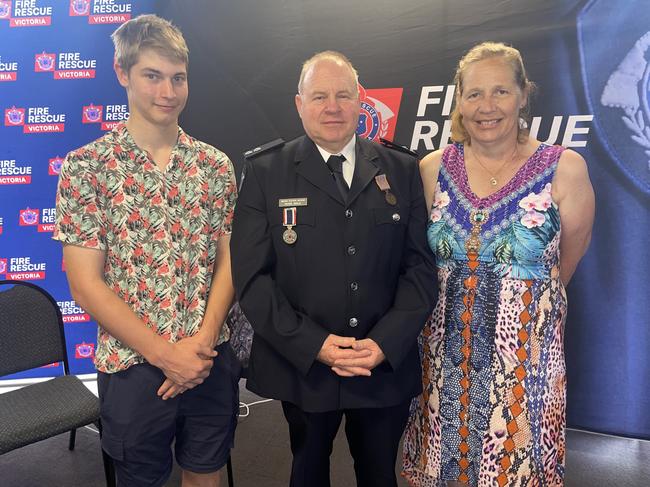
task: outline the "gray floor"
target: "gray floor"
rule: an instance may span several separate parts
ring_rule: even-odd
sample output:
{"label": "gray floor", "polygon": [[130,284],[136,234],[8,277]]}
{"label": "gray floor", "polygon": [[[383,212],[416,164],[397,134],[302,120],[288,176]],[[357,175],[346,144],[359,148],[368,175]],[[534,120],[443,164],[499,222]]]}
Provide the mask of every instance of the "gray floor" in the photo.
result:
{"label": "gray floor", "polygon": [[[87,429],[78,431],[76,451],[67,451],[67,435],[62,435],[0,456],[0,487],[100,487],[105,486],[97,434]],[[650,487],[650,442],[573,431],[569,431],[567,437],[567,470],[566,487]],[[274,401],[251,406],[249,416],[241,419],[238,427],[232,459],[236,487],[287,487],[291,460],[287,432],[279,403]],[[354,487],[354,478],[351,458],[343,435],[338,434],[331,462],[331,469],[332,487]],[[180,485],[180,473],[176,469],[167,485],[171,487]],[[260,399],[243,389],[241,401],[250,403]],[[400,479],[400,487],[406,487],[407,483]]]}

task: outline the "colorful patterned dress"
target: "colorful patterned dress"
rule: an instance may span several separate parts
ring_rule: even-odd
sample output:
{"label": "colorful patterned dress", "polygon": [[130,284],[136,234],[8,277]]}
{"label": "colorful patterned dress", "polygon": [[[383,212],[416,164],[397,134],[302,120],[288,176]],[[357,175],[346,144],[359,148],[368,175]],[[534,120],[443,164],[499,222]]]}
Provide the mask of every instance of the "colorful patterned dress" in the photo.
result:
{"label": "colorful patterned dress", "polygon": [[423,395],[414,399],[404,441],[404,476],[416,487],[443,487],[450,480],[481,487],[506,486],[529,486],[542,487],[563,485],[565,444],[565,365],[563,347],[566,296],[559,275],[560,218],[558,208],[551,198],[551,184],[563,147],[542,144],[505,187],[486,198],[478,198],[469,188],[462,145],[450,145],[444,151],[428,228],[428,242],[438,260],[439,300],[421,336],[421,354],[423,358]]}

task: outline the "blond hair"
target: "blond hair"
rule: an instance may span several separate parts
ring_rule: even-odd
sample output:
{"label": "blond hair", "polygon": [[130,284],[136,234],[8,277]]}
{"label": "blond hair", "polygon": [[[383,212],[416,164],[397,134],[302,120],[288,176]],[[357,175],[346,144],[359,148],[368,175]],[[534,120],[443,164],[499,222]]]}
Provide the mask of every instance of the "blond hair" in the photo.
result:
{"label": "blond hair", "polygon": [[302,92],[304,81],[310,69],[318,62],[325,60],[333,61],[339,65],[343,65],[349,68],[354,77],[358,93],[358,73],[348,58],[343,54],[339,52],[331,50],[327,50],[315,54],[303,63],[298,84],[298,93],[302,95]]}
{"label": "blond hair", "polygon": [[126,22],[116,29],[111,36],[115,49],[115,60],[122,70],[128,73],[133,66],[138,62],[140,51],[151,48],[164,57],[184,63],[187,68],[189,61],[189,51],[182,34],[179,29],[170,22],[153,14],[146,14],[137,17]]}
{"label": "blond hair", "polygon": [[494,58],[500,58],[511,67],[516,84],[526,98],[526,103],[519,113],[518,136],[519,142],[524,142],[528,136],[530,123],[529,102],[530,94],[535,90],[535,84],[528,80],[521,55],[517,49],[500,42],[484,42],[471,48],[459,61],[454,78],[456,94],[451,115],[451,140],[458,143],[471,143],[470,135],[464,126],[457,99],[463,94],[463,77],[469,65],[482,60]]}

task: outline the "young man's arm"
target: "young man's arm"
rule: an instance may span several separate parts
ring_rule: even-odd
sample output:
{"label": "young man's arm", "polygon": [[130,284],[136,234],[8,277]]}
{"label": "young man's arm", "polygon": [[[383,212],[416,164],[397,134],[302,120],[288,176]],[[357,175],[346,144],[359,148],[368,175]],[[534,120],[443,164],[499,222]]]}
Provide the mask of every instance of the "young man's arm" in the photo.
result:
{"label": "young man's arm", "polygon": [[186,388],[191,388],[201,383],[208,374],[212,364],[212,357],[216,354],[210,346],[196,341],[181,341],[175,344],[171,344],[151,330],[131,309],[128,305],[105,284],[103,271],[105,260],[105,251],[66,244],[63,248],[67,276],[73,298],[110,334],[143,356],[148,362],[162,370],[165,376]]}
{"label": "young man's arm", "polygon": [[[212,277],[203,318],[199,330],[195,335],[183,339],[178,343],[196,343],[214,349],[219,339],[222,327],[232,303],[235,293],[232,280],[230,250],[230,237],[237,195],[237,186],[233,165],[226,155],[222,153],[217,153],[214,160],[218,169],[216,177],[224,178],[225,186],[222,193],[216,192],[213,196],[213,210],[211,218],[211,238],[216,244],[216,253],[212,271]],[[188,388],[168,377],[156,393],[165,400],[184,392]]]}
{"label": "young man's arm", "polygon": [[202,342],[213,348],[217,344],[223,324],[231,307],[235,293],[232,280],[230,254],[230,234],[219,237],[213,272],[212,280],[204,317],[199,331],[195,336],[200,338]]}
{"label": "young man's arm", "polygon": [[[213,349],[217,343],[222,327],[232,303],[234,296],[234,289],[232,280],[230,256],[230,235],[225,235],[219,238],[211,285],[204,317],[199,332],[191,337],[185,338],[180,342],[195,342]],[[185,391],[187,387],[168,378],[158,390],[158,394],[165,400]]]}

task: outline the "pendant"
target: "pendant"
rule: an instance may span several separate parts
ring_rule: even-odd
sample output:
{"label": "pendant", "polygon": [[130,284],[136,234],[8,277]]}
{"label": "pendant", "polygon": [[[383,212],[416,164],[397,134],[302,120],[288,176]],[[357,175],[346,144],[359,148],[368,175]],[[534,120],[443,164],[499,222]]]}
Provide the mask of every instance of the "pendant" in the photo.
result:
{"label": "pendant", "polygon": [[469,216],[469,220],[472,225],[472,228],[469,236],[465,243],[465,248],[468,253],[478,254],[481,246],[481,227],[487,222],[489,215],[488,211],[482,207],[471,212]]}
{"label": "pendant", "polygon": [[493,177],[490,180],[490,182],[492,186],[496,186],[498,183],[497,179]]}

